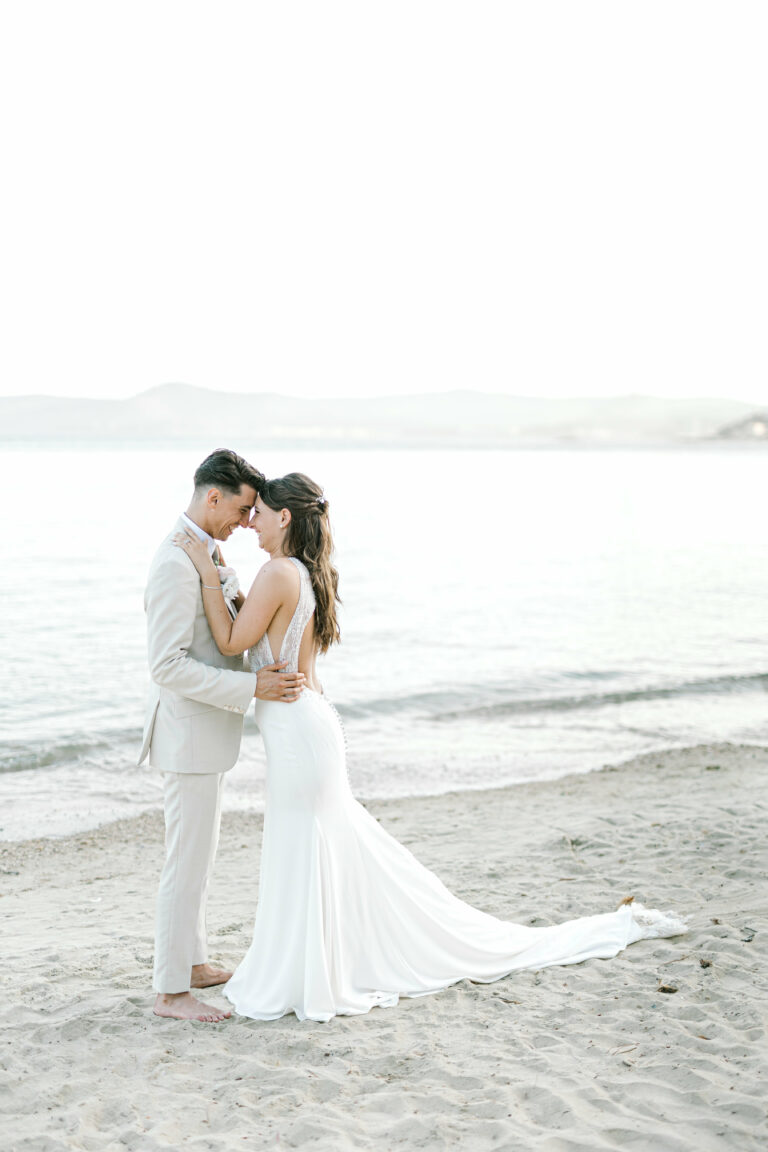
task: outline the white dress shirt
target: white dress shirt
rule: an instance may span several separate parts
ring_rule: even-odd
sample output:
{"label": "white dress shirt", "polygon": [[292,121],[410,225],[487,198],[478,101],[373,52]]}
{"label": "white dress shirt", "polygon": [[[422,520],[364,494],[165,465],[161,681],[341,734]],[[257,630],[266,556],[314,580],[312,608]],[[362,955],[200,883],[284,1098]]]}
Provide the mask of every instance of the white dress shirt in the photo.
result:
{"label": "white dress shirt", "polygon": [[[181,518],[192,532],[203,542],[207,545],[209,553],[213,559],[214,554],[217,550],[217,543],[215,539],[188,517],[187,513],[182,513]],[[230,617],[234,620],[237,615],[237,609],[233,600],[225,598],[225,603]],[[233,572],[233,570],[219,569],[220,573]]]}

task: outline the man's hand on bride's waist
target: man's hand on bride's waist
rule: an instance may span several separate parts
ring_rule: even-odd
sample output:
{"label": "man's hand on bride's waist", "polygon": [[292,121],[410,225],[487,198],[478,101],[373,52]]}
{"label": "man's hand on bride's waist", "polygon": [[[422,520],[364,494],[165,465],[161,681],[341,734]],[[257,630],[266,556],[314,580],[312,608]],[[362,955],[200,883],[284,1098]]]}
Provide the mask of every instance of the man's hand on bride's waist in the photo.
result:
{"label": "man's hand on bride's waist", "polygon": [[283,660],[263,667],[257,672],[257,688],[255,694],[255,698],[268,701],[292,702],[299,698],[305,684],[305,675],[300,672],[281,672],[288,662]]}

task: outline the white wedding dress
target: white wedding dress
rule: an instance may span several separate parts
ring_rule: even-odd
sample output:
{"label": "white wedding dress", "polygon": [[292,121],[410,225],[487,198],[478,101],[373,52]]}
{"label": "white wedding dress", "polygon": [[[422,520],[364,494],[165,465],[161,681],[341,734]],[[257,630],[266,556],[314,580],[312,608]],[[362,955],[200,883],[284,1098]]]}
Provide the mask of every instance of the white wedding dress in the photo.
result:
{"label": "white wedding dress", "polygon": [[[354,799],[347,779],[344,736],[337,713],[324,696],[306,688],[295,704],[256,701],[256,716],[267,750],[267,780],[261,868],[253,943],[223,991],[239,1015],[267,1021],[292,1012],[301,1020],[329,1021],[334,1015],[363,1014],[375,1006],[394,1006],[400,998],[434,993],[462,979],[491,983],[518,969],[573,964],[592,958],[609,958],[641,938],[680,935],[688,930],[682,919],[631,902],[613,911],[540,928],[502,921],[459,900]],[[307,568],[293,557],[300,573],[301,593],[279,655],[296,671],[300,641],[316,604]],[[274,660],[265,635],[249,654],[253,671]]]}

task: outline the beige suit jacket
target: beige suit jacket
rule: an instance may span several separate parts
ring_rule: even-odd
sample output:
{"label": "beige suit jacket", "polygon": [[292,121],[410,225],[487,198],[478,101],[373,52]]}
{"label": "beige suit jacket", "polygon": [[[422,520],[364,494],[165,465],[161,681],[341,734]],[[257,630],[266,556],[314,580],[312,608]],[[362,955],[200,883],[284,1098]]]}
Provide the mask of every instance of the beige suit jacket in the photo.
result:
{"label": "beige suit jacket", "polygon": [[186,528],[181,518],[160,546],[152,562],[145,592],[149,665],[152,682],[139,764],[149,755],[151,765],[165,771],[188,773],[219,773],[229,770],[237,760],[242,735],[243,719],[256,691],[256,675],[248,671],[243,656],[224,656],[216,646],[204,613],[200,578],[187,554],[170,542],[174,533]]}

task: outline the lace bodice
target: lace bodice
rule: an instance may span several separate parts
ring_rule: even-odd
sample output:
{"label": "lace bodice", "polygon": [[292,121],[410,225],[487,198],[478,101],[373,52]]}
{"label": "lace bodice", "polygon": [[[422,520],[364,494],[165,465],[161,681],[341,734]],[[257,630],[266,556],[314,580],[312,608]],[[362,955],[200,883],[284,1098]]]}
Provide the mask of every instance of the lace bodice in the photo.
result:
{"label": "lace bodice", "polygon": [[[301,642],[305,629],[315,610],[316,602],[309,572],[305,565],[296,557],[288,557],[298,569],[300,578],[300,589],[298,602],[284,637],[277,661],[288,660],[288,665],[283,671],[298,672],[298,659]],[[249,653],[251,671],[257,672],[261,667],[273,663],[274,659],[267,634],[264,633]]]}

